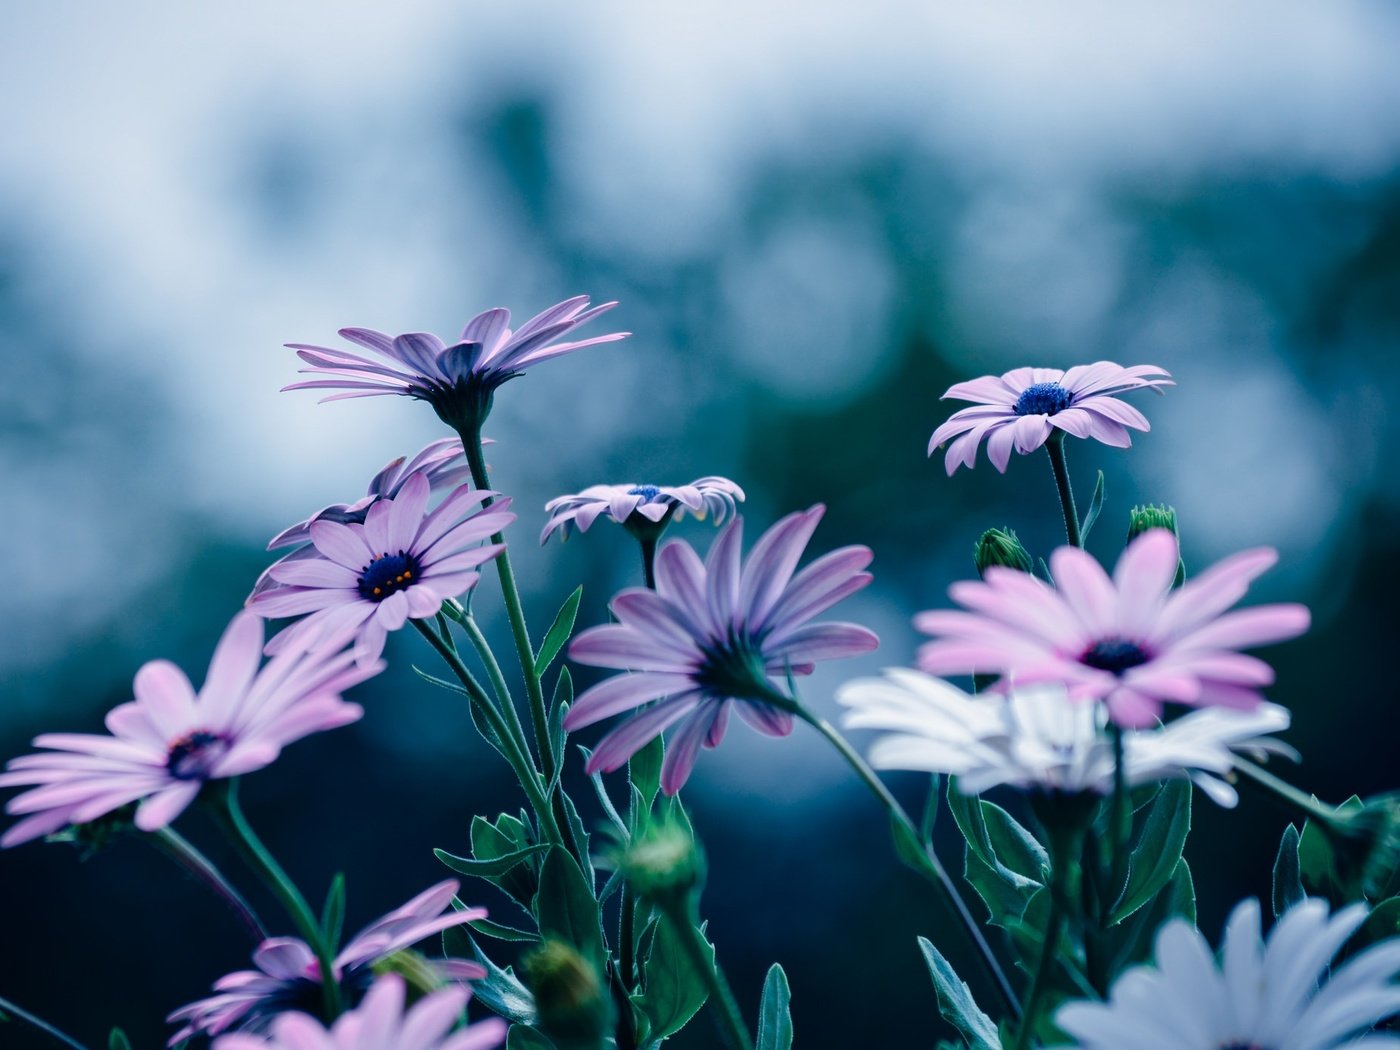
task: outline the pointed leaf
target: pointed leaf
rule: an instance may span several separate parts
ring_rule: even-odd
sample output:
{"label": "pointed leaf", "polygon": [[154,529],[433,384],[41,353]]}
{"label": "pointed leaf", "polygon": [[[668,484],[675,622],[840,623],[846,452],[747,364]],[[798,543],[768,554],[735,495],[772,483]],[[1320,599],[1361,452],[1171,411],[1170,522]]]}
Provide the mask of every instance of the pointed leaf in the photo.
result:
{"label": "pointed leaf", "polygon": [[630,781],[640,792],[647,811],[649,811],[659,791],[661,770],[664,754],[664,746],[662,736],[658,735],[631,756],[628,767]]}
{"label": "pointed leaf", "polygon": [[343,873],[337,873],[333,879],[323,906],[321,921],[321,928],[327,944],[334,950],[339,944],[342,932],[345,902],[345,877]]}
{"label": "pointed leaf", "polygon": [[977,1005],[967,984],[961,980],[948,962],[927,938],[919,937],[918,942],[933,981],[941,1015],[956,1028],[968,1045],[969,1050],[1002,1050],[996,1027],[991,1020]]}
{"label": "pointed leaf", "polygon": [[600,926],[600,910],[591,885],[575,860],[566,850],[555,846],[546,856],[541,870],[535,911],[542,934],[556,937],[570,944],[602,973],[607,962]]}
{"label": "pointed leaf", "polygon": [[925,843],[931,843],[939,807],[941,795],[940,787],[941,779],[940,775],[936,773],[931,776],[929,791],[920,822],[920,834]]}
{"label": "pointed leaf", "polygon": [[471,920],[467,925],[473,930],[494,939],[510,942],[522,942],[531,943],[540,941],[538,934],[516,928],[488,919]]}
{"label": "pointed leaf", "polygon": [[582,595],[582,585],[579,585],[566,599],[547,632],[535,658],[535,670],[537,675],[542,675],[558,654],[572,632]]}
{"label": "pointed leaf", "polygon": [[550,848],[548,844],[538,843],[511,852],[480,860],[460,857],[437,848],[433,851],[438,860],[451,869],[460,873],[486,879],[497,879],[525,860]]}
{"label": "pointed leaf", "polygon": [[421,679],[440,688],[445,689],[466,698],[468,702],[468,712],[476,729],[489,744],[509,761],[510,757],[507,750],[488,722],[477,715],[477,703],[466,689],[455,683],[437,677],[426,672],[415,665],[411,668]]}
{"label": "pointed leaf", "polygon": [[508,1032],[505,1046],[505,1050],[555,1050],[554,1045],[548,1038],[534,1029],[524,1025],[516,1024],[511,1026]]}
{"label": "pointed leaf", "polygon": [[[605,814],[626,843],[630,836],[628,826],[619,813],[608,793],[601,773],[596,772],[588,775],[598,797]],[[591,750],[579,744],[578,750],[583,757],[585,766],[591,756]]]}
{"label": "pointed leaf", "polygon": [[756,1044],[756,1050],[791,1050],[793,1042],[793,1028],[790,1013],[790,991],[788,981],[780,964],[774,963],[768,971],[763,987]]}
{"label": "pointed leaf", "polygon": [[1153,804],[1129,860],[1129,874],[1126,886],[1112,913],[1111,924],[1119,923],[1153,898],[1172,877],[1180,860],[1190,828],[1192,787],[1189,779],[1170,781]]}
{"label": "pointed leaf", "polygon": [[461,926],[444,930],[442,937],[444,954],[449,958],[468,958],[477,960],[487,971],[487,977],[471,982],[474,996],[499,1015],[516,1024],[533,1025],[538,1018],[533,996],[515,976],[511,967],[500,968],[482,951],[474,939]]}
{"label": "pointed leaf", "polygon": [[1300,834],[1296,826],[1290,823],[1283,833],[1273,870],[1272,905],[1274,915],[1277,919],[1290,907],[1304,898],[1299,850]]}
{"label": "pointed leaf", "polygon": [[132,1050],[129,1039],[121,1028],[113,1028],[109,1034],[108,1043],[108,1050]]}
{"label": "pointed leaf", "polygon": [[1089,509],[1084,518],[1080,527],[1081,545],[1086,541],[1103,508],[1105,497],[1105,475],[1101,469],[1098,474]]}
{"label": "pointed leaf", "polygon": [[[642,991],[632,997],[632,1001],[645,1015],[651,1028],[650,1037],[659,1041],[679,1031],[704,1004],[708,996],[708,983],[704,975],[697,971],[670,918],[663,915],[655,925],[646,948],[645,962],[642,967]],[[713,966],[714,950],[706,941],[708,964]]]}

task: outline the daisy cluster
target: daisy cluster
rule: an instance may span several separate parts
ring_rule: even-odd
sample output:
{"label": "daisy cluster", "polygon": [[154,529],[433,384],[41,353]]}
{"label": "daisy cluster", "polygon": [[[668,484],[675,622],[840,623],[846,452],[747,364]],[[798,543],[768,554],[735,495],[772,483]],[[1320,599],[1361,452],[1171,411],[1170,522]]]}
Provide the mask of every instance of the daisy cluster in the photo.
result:
{"label": "daisy cluster", "polygon": [[[1135,509],[1123,544],[1102,562],[1088,544],[1104,503],[1102,475],[1088,514],[1080,518],[1066,452],[1069,437],[1124,450],[1151,422],[1127,397],[1176,385],[1164,368],[1099,361],[1065,369],[1026,367],[953,385],[944,396],[970,402],[931,434],[949,476],[985,452],[997,471],[1045,448],[1067,544],[1029,552],[1010,529],[989,529],[975,542],[975,576],[948,587],[949,605],[920,612],[912,623],[929,640],[882,675],[854,678],[835,691],[846,729],[875,732],[866,759],[799,689],[821,663],[872,654],[878,636],[832,610],[870,585],[875,552],[860,543],[809,554],[826,509],[819,502],[756,531],[739,512],[745,489],[713,473],[682,484],[597,479],[544,505],[539,541],[589,533],[600,520],[640,553],[640,582],[613,595],[606,620],[575,632],[581,590],[570,592],[547,631],[530,630],[511,558],[517,508],[491,481],[481,433],[502,385],[544,362],[630,334],[578,332],[617,305],[575,296],[514,326],[503,307],[476,314],[454,338],[346,327],[339,334],[356,349],[290,343],[325,400],[391,395],[427,402],[452,432],[380,469],[360,497],[321,508],[270,539],[277,553],[225,630],[200,688],[167,660],[146,663],[100,733],[44,733],[0,775],[15,820],[0,840],[7,847],[45,838],[100,845],[123,833],[151,842],[217,893],[250,933],[252,967],[216,978],[207,997],[168,1011],[170,1045],[311,1050],[634,1050],[662,1045],[703,1009],[734,1050],[790,1050],[794,1043],[788,978],[775,963],[751,1019],[725,976],[699,906],[708,867],[680,792],[693,776],[717,777],[700,757],[723,743],[732,719],[775,741],[805,727],[828,743],[883,808],[896,852],[948,906],[949,921],[919,940],[945,1028],[970,1050],[1062,1046],[1188,1050],[1292,1050],[1400,1046],[1383,1026],[1400,1010],[1400,801],[1389,797],[1329,808],[1276,774],[1291,713],[1267,697],[1275,671],[1256,651],[1304,634],[1311,615],[1300,603],[1245,604],[1250,586],[1278,560],[1270,547],[1243,550],[1188,575],[1172,507]],[[465,708],[462,729],[481,735],[516,777],[525,809],[472,819],[468,840],[437,859],[508,900],[509,924],[463,902],[458,879],[443,880],[345,939],[345,880],[336,878],[317,909],[257,835],[237,800],[237,780],[273,764],[290,743],[361,720],[393,717],[346,696],[383,671],[397,631],[419,635]],[[1237,905],[1217,956],[1196,924],[1195,874],[1185,854],[1195,795],[1233,809],[1246,783],[1293,810],[1274,872],[1274,929],[1265,936],[1258,902]],[[233,880],[172,825],[202,812],[279,904],[281,918],[266,923]],[[915,771],[929,794],[917,823],[877,771]],[[964,886],[954,881],[931,832],[939,809],[951,811]],[[499,657],[476,615],[495,592],[515,653]],[[705,552],[671,531],[687,517],[719,527]],[[597,798],[574,800],[563,772],[578,753]],[[943,953],[953,941],[979,972],[965,983]],[[571,748],[575,734],[607,724],[591,747]],[[589,846],[598,819],[606,822],[609,848]],[[42,1020],[19,1014],[57,1040],[73,1041]],[[969,889],[986,914],[979,920],[963,902]]]}

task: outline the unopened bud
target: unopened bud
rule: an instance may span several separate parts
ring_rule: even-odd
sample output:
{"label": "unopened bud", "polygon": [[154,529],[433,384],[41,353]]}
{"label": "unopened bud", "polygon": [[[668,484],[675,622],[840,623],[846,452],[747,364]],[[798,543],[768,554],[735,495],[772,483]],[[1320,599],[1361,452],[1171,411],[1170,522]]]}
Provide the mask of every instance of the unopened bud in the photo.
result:
{"label": "unopened bud", "polygon": [[[1157,505],[1148,504],[1133,507],[1130,511],[1127,540],[1129,544],[1140,535],[1153,529],[1164,528],[1179,536],[1177,517],[1175,509],[1165,504]],[[1176,575],[1173,581],[1173,586],[1179,586],[1185,581],[1185,569],[1184,562],[1179,555]]]}
{"label": "unopened bud", "polygon": [[642,898],[660,904],[683,900],[703,885],[706,871],[704,855],[689,830],[677,821],[661,819],[638,833],[621,853],[619,865],[632,888]]}
{"label": "unopened bud", "polygon": [[547,938],[541,945],[522,960],[523,977],[534,998],[541,1028],[559,1050],[601,1050],[612,1027],[611,1004],[594,966],[567,942]]}
{"label": "unopened bud", "polygon": [[415,999],[433,992],[443,987],[445,983],[440,973],[427,958],[412,950],[400,950],[373,962],[371,969],[376,976],[392,973],[402,977],[409,990],[410,997]]}
{"label": "unopened bud", "polygon": [[984,532],[975,544],[973,558],[979,576],[985,577],[986,571],[992,565],[1028,573],[1034,568],[1032,559],[1012,529],[993,529]]}

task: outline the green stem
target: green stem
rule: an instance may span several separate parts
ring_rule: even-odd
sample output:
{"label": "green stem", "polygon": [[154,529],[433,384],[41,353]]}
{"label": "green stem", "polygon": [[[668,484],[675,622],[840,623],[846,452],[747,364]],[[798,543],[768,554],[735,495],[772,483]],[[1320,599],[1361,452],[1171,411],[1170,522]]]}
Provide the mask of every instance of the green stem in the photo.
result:
{"label": "green stem", "polygon": [[[1129,802],[1126,776],[1123,729],[1115,723],[1110,722],[1109,729],[1113,745],[1114,759],[1113,791],[1110,802],[1110,814],[1109,833],[1104,842],[1105,866],[1109,873],[1109,891],[1112,896],[1121,892],[1124,875],[1123,867],[1127,854],[1127,842],[1131,829],[1131,818],[1128,807]],[[1116,900],[1111,900],[1109,912],[1117,904]]]}
{"label": "green stem", "polygon": [[[557,764],[550,745],[544,697],[522,604],[509,556],[509,549],[504,549],[495,560],[504,602],[529,700],[534,732],[546,783],[553,783]],[[478,425],[474,433],[460,433],[474,483],[478,490],[486,491],[491,488]],[[492,544],[505,544],[503,532],[491,536]],[[483,505],[488,506],[494,501],[488,497]]]}
{"label": "green stem", "polygon": [[641,548],[645,586],[649,589],[656,590],[654,566],[658,540],[657,536],[639,538]]}
{"label": "green stem", "polygon": [[724,1044],[732,1050],[753,1050],[753,1044],[737,1003],[716,956],[713,960],[707,958],[707,945],[698,928],[698,918],[693,900],[687,905],[675,902],[665,910],[696,971],[704,976],[710,991],[709,1003],[715,1008],[714,1019]]}
{"label": "green stem", "polygon": [[1050,977],[1055,965],[1060,941],[1074,888],[1072,884],[1074,868],[1082,846],[1085,830],[1083,824],[1069,827],[1051,825],[1049,833],[1052,868],[1049,890],[1050,904],[1041,950],[1026,998],[1025,1007],[1013,1050],[1027,1050],[1031,1045],[1037,1019],[1048,990]]}
{"label": "green stem", "polygon": [[247,901],[215,865],[187,840],[171,828],[167,827],[142,838],[178,864],[198,881],[221,898],[240,921],[255,941],[259,943],[268,938],[268,931]]}
{"label": "green stem", "polygon": [[0,1014],[7,1014],[25,1022],[59,1044],[78,1050],[88,1050],[85,1046],[42,1019],[22,1009],[6,999],[0,997]]}
{"label": "green stem", "polygon": [[[925,866],[923,873],[943,890],[943,897],[976,950],[988,974],[1010,1012],[1019,1016],[1021,1010],[1016,994],[992,950],[931,845],[924,843],[922,853]],[[916,826],[898,801],[860,755],[829,722],[811,712],[796,700],[778,695],[774,700],[781,700],[780,706],[791,711],[814,728],[831,743],[888,811],[892,819],[901,825],[912,843],[923,841]]]}
{"label": "green stem", "polygon": [[[500,707],[504,712],[518,741],[523,745],[525,741],[525,733],[514,705],[513,699],[499,664],[489,644],[474,617],[469,615],[459,621],[466,632],[485,668]],[[528,746],[523,748],[528,758]]]}
{"label": "green stem", "polygon": [[1083,547],[1079,522],[1072,489],[1068,473],[1066,457],[1064,449],[1064,432],[1057,429],[1046,442],[1045,446],[1050,459],[1061,505],[1068,541],[1072,546]]}
{"label": "green stem", "polygon": [[1245,758],[1234,756],[1234,767],[1236,771],[1272,793],[1276,797],[1288,803],[1289,807],[1302,811],[1304,815],[1330,828],[1335,823],[1336,815],[1333,810],[1285,781]]}
{"label": "green stem", "polygon": [[237,777],[223,782],[224,789],[217,794],[216,812],[230,835],[231,840],[249,867],[255,871],[277,898],[303,938],[317,956],[327,1022],[333,1021],[341,1012],[340,990],[333,963],[333,946],[328,944],[318,921],[298,888],[251,828],[237,800]]}

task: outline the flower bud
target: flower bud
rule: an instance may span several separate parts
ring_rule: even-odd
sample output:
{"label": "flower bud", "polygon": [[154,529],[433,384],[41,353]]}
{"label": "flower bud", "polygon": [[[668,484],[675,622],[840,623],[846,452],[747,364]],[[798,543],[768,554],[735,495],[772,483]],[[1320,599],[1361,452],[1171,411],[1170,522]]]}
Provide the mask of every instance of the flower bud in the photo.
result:
{"label": "flower bud", "polygon": [[1027,573],[1033,570],[1033,560],[1012,529],[993,529],[985,531],[975,544],[973,556],[978,575],[984,577],[989,566],[999,566]]}
{"label": "flower bud", "polygon": [[370,969],[377,976],[395,974],[402,978],[409,991],[409,997],[413,999],[430,994],[444,986],[444,979],[426,957],[412,950],[400,950],[375,961]]}
{"label": "flower bud", "polygon": [[1322,825],[1335,852],[1335,867],[1339,882],[1350,891],[1349,896],[1361,896],[1374,902],[1394,894],[1396,881],[1400,874],[1400,792],[1368,798],[1358,806],[1353,803],[1338,808],[1328,823]]}
{"label": "flower bud", "polygon": [[[1127,540],[1129,544],[1140,535],[1155,528],[1164,528],[1179,536],[1176,512],[1174,508],[1165,504],[1158,505],[1148,504],[1133,507],[1130,511]],[[1185,569],[1184,562],[1179,555],[1177,570],[1173,583],[1174,587],[1180,586],[1185,580]]]}
{"label": "flower bud", "polygon": [[619,866],[635,892],[644,899],[662,905],[687,899],[704,884],[706,869],[703,853],[689,830],[674,819],[662,819],[650,824],[636,835],[619,856]]}
{"label": "flower bud", "polygon": [[548,939],[522,960],[523,978],[534,997],[539,1019],[538,1025],[559,1050],[601,1050],[612,1028],[612,1012],[610,1000],[594,967],[570,944],[556,939]]}

